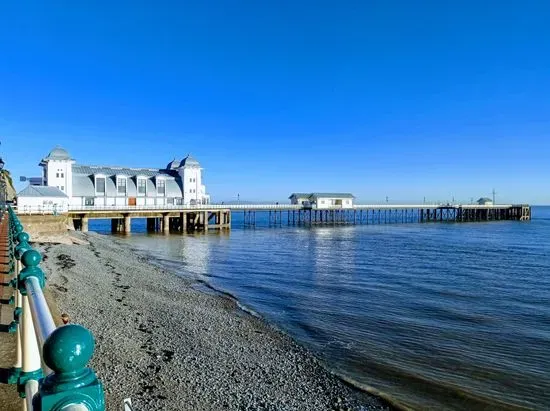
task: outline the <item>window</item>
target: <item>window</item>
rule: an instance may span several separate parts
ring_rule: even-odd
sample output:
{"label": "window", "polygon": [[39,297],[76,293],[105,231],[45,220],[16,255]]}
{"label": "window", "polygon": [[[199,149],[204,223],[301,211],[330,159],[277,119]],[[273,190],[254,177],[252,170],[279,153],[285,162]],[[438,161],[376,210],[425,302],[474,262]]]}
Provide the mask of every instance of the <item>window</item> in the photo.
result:
{"label": "window", "polygon": [[61,191],[64,191],[64,186],[61,186]]}
{"label": "window", "polygon": [[59,173],[56,173],[56,178],[59,178],[60,174],[59,176]]}
{"label": "window", "polygon": [[157,190],[158,194],[164,196],[166,191],[165,186],[165,181],[166,180],[160,179],[158,180],[157,181]]}
{"label": "window", "polygon": [[127,182],[126,178],[117,178],[117,190],[118,194],[124,194],[124,196],[127,192]]}
{"label": "window", "polygon": [[169,205],[173,205],[174,203],[174,198],[167,198],[167,204]]}
{"label": "window", "polygon": [[96,193],[101,194],[105,194],[105,177],[96,177]]}
{"label": "window", "polygon": [[60,177],[63,178],[64,178],[64,173],[60,173]]}
{"label": "window", "polygon": [[137,182],[138,195],[145,195],[146,193],[146,180],[144,179],[138,179]]}

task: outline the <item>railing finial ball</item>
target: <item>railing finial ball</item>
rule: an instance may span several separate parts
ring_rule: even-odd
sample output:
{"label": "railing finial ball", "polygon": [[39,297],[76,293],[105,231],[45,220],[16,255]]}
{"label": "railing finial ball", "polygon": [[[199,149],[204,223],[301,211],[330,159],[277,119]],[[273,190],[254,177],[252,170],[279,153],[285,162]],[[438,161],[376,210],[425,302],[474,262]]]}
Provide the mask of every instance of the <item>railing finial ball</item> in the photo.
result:
{"label": "railing finial ball", "polygon": [[23,231],[17,234],[17,237],[16,237],[19,243],[25,242],[26,243],[28,242],[30,238],[29,234]]}
{"label": "railing finial ball", "polygon": [[80,325],[74,324],[70,324],[57,328],[46,340],[43,347],[43,356],[44,362],[57,374],[76,373],[85,369],[87,364],[93,355],[94,347],[94,340],[90,331]]}
{"label": "railing finial ball", "polygon": [[22,264],[26,267],[34,267],[38,266],[42,258],[40,254],[40,253],[35,250],[32,249],[30,250],[25,251],[21,258],[21,260]]}

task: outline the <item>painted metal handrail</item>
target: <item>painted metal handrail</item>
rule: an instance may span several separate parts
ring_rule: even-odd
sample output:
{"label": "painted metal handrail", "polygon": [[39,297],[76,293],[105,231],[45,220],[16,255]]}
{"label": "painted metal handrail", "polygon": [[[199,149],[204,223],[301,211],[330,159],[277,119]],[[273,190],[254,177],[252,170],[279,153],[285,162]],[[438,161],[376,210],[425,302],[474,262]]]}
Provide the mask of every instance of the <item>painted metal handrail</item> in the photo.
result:
{"label": "painted metal handrail", "polygon": [[46,301],[39,281],[37,277],[31,276],[25,280],[25,286],[29,299],[31,312],[35,329],[39,344],[43,346],[48,337],[54,332],[57,327],[56,326]]}
{"label": "painted metal handrail", "polygon": [[72,324],[56,327],[43,293],[46,278],[39,266],[41,255],[29,245],[29,235],[23,231],[23,227],[12,207],[7,207],[0,212],[2,218],[8,218],[8,247],[10,272],[15,276],[9,283],[14,287],[14,320],[10,326],[10,332],[16,333],[16,361],[9,374],[8,383],[16,384],[20,396],[23,400],[22,409],[30,411],[78,410],[99,411],[105,410],[104,392],[101,384],[92,370],[86,367],[93,354],[94,340],[90,331],[80,325]]}

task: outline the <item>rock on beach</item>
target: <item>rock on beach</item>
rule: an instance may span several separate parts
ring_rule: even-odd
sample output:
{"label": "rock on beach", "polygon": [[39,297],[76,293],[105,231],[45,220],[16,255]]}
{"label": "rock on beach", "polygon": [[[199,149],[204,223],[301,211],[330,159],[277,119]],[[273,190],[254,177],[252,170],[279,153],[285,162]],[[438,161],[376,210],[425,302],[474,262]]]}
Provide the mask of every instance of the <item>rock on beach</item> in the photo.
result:
{"label": "rock on beach", "polygon": [[82,324],[93,332],[96,342],[96,350],[90,365],[96,372],[105,386],[107,410],[122,410],[123,398],[131,398],[136,410],[384,410],[391,409],[377,398],[348,386],[327,370],[317,358],[290,338],[261,319],[243,312],[232,299],[197,291],[192,282],[148,262],[146,257],[136,254],[122,240],[93,233],[74,233],[77,244],[41,244],[41,250],[46,257],[42,265],[48,278],[48,285],[60,312],[68,314],[71,322]]}

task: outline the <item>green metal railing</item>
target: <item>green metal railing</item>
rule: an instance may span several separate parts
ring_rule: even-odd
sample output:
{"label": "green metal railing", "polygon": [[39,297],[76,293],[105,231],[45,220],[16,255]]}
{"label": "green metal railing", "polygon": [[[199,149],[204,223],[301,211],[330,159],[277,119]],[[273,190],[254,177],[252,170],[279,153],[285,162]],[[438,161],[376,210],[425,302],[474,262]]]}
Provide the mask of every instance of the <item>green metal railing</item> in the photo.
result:
{"label": "green metal railing", "polygon": [[86,367],[93,354],[94,346],[94,339],[90,331],[80,325],[72,324],[56,327],[42,291],[46,280],[43,272],[40,268],[41,255],[29,245],[29,235],[23,231],[23,226],[11,207],[2,205],[0,219],[8,218],[8,262],[9,274],[14,276],[8,284],[15,290],[10,302],[15,305],[13,320],[8,330],[16,334],[16,361],[9,374],[8,382],[17,386],[24,410],[35,411],[100,411],[105,410],[104,392],[101,384],[92,370]]}

